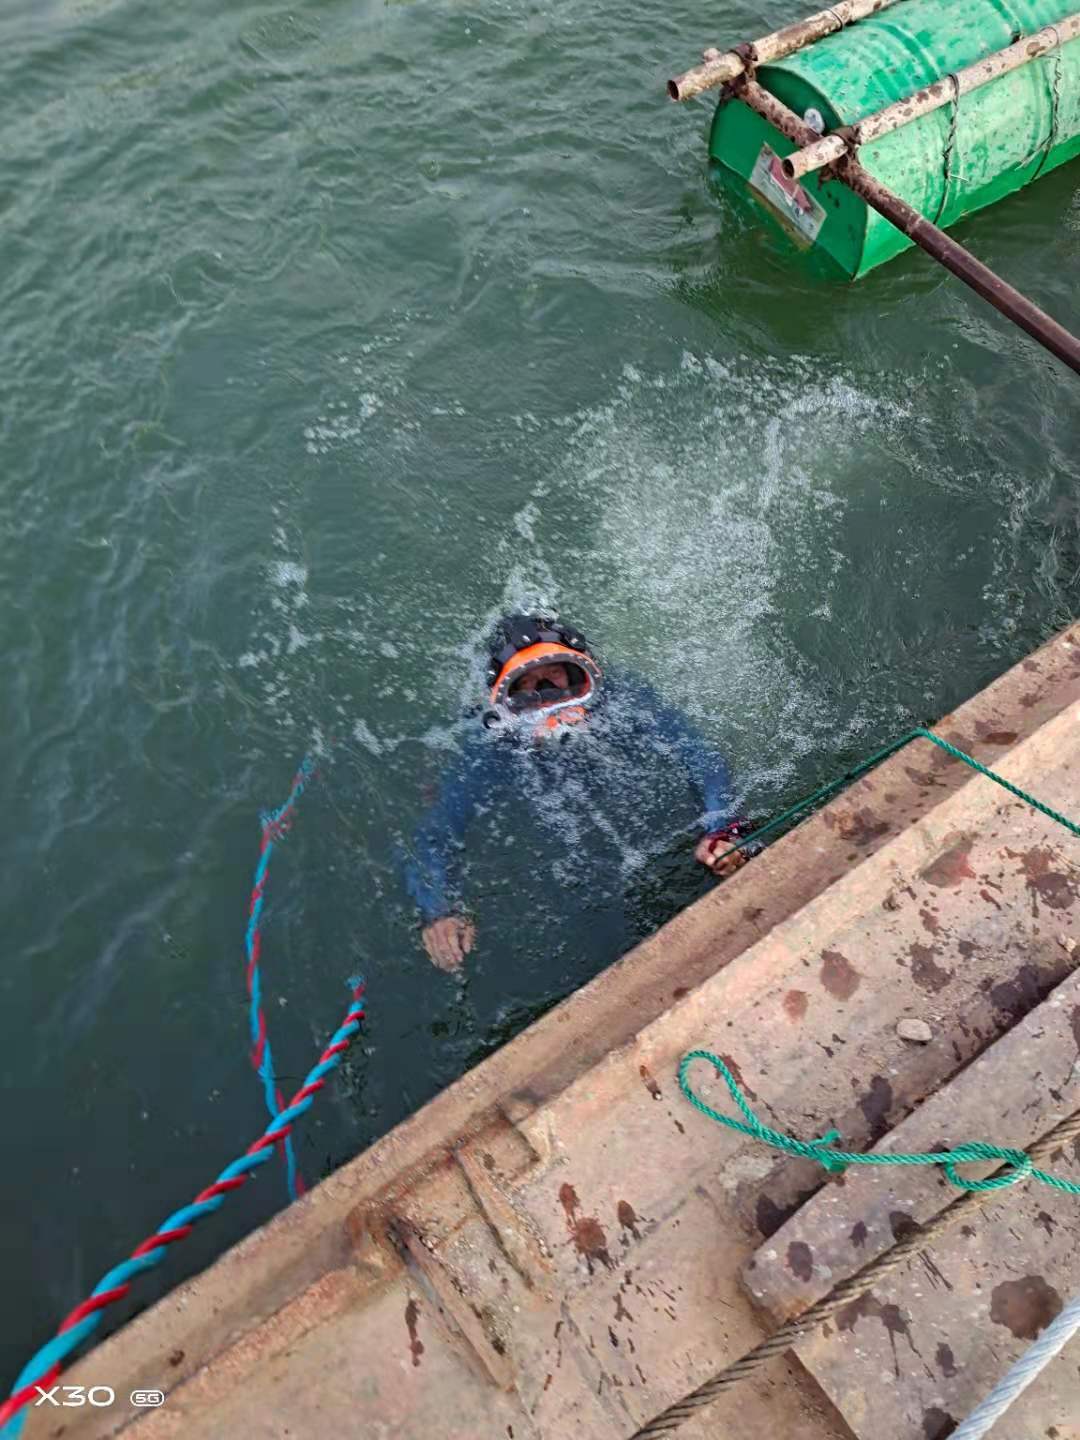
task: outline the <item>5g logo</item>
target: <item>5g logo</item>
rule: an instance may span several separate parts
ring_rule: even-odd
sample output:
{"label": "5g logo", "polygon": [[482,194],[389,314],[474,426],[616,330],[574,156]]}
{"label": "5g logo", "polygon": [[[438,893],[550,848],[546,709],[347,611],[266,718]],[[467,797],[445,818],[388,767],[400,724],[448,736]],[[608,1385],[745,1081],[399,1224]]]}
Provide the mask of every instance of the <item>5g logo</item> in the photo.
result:
{"label": "5g logo", "polygon": [[165,1393],[160,1390],[155,1389],[151,1390],[136,1390],[131,1392],[130,1399],[131,1406],[144,1408],[149,1407],[157,1407],[163,1405],[165,1401]]}
{"label": "5g logo", "polygon": [[[35,1386],[39,1396],[34,1403],[36,1407],[46,1403],[59,1407],[80,1407],[88,1404],[95,1407],[103,1408],[112,1405],[115,1400],[115,1391],[109,1386],[93,1386],[88,1389],[77,1385],[54,1386],[47,1390],[40,1386]],[[63,1398],[57,1399],[58,1393]]]}

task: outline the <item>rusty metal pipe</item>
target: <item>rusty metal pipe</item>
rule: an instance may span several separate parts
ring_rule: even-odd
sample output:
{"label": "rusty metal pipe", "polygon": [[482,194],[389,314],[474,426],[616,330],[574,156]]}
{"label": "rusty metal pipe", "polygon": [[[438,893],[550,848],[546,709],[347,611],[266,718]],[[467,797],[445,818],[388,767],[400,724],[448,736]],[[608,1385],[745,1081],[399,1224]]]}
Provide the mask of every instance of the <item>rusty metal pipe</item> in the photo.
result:
{"label": "rusty metal pipe", "polygon": [[797,145],[807,147],[820,137],[803,119],[766,90],[755,80],[745,77],[738,81],[733,90],[733,94],[766,120],[783,135]]}
{"label": "rusty metal pipe", "polygon": [[844,129],[820,138],[784,159],[781,167],[788,179],[798,179],[836,161],[861,146],[894,131],[1027,64],[1080,37],[1080,13],[1076,13],[927,86]]}
{"label": "rusty metal pipe", "polygon": [[703,57],[705,63],[667,82],[667,93],[672,100],[683,101],[736,79],[746,71],[747,63],[744,54],[748,55],[753,64],[763,64],[783,58],[852,23],[888,8],[900,0],[838,0],[837,4],[761,38],[735,51],[705,50]]}
{"label": "rusty metal pipe", "polygon": [[927,253],[1076,373],[1080,375],[1080,340],[956,241],[868,173],[856,160],[849,158],[839,163],[839,174],[844,183]]}
{"label": "rusty metal pipe", "polygon": [[788,179],[795,180],[815,172],[855,151],[864,141],[857,125],[841,131],[835,131],[821,137],[813,143],[792,153],[781,161],[781,168]]}
{"label": "rusty metal pipe", "polygon": [[[867,172],[855,159],[847,155],[836,163],[837,178],[933,258],[1075,372],[1080,375],[1080,340],[925,217]],[[803,120],[753,80],[743,79],[738,86],[738,97],[797,145],[808,146],[818,137]]]}

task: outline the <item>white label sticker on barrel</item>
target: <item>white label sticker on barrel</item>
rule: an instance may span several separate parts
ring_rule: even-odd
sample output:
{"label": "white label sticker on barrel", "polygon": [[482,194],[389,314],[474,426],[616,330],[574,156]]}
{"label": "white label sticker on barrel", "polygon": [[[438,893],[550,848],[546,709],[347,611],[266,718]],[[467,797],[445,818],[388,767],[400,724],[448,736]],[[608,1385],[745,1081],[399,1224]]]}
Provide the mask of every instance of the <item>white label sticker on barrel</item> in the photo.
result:
{"label": "white label sticker on barrel", "polygon": [[810,245],[814,243],[826,217],[825,209],[798,180],[789,180],[782,171],[780,159],[766,143],[760,151],[750,177],[750,184],[784,224],[794,230],[796,238]]}

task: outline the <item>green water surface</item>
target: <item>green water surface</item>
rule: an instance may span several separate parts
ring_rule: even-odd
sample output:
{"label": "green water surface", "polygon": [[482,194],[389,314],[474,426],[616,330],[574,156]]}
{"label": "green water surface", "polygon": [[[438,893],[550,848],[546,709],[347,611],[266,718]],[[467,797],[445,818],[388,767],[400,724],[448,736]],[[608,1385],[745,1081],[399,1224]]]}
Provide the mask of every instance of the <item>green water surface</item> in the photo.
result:
{"label": "green water surface", "polygon": [[[400,853],[462,731],[486,624],[508,606],[547,603],[585,626],[605,660],[644,673],[732,759],[745,809],[763,816],[918,721],[937,718],[1073,616],[1080,605],[1080,382],[915,252],[851,287],[813,277],[750,208],[711,190],[704,151],[710,106],[668,104],[662,83],[707,44],[756,34],[794,17],[790,4],[583,4],[218,0],[6,0],[0,11],[0,619],[3,640],[0,910],[0,1062],[5,1269],[0,1324],[4,1379],[99,1276],[246,1146],[266,1122],[249,1061],[242,943],[261,809],[281,803],[298,758],[314,747],[324,766],[272,868],[262,966],[274,1049],[285,1088],[303,1073],[345,1006],[349,974],[368,974],[371,1018],[363,1041],[302,1126],[297,1152],[309,1184],[357,1151],[701,890],[681,821],[656,819],[655,844],[630,852],[610,830],[608,876],[582,892],[535,814],[478,827],[470,877],[480,932],[464,988],[431,969],[400,879]],[[1080,328],[1080,174],[1066,166],[956,232],[1072,329]],[[230,1202],[138,1290],[144,1304],[274,1212],[285,1197],[276,1166]],[[652,789],[627,765],[618,803],[648,803]]]}

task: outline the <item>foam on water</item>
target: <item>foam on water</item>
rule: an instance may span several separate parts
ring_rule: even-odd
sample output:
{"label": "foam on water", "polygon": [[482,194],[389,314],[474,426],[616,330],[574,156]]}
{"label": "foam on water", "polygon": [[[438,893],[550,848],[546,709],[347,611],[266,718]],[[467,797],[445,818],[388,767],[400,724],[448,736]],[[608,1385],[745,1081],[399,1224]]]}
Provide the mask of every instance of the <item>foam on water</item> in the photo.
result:
{"label": "foam on water", "polygon": [[[856,536],[866,533],[867,505],[882,507],[871,578],[917,610],[925,566],[940,567],[934,510],[907,504],[903,477],[926,473],[937,417],[918,412],[919,386],[876,385],[819,359],[754,360],[687,350],[667,366],[626,363],[600,403],[547,419],[529,410],[496,422],[487,448],[514,471],[513,492],[522,494],[521,472],[533,475],[524,504],[500,511],[500,484],[478,493],[426,474],[424,456],[445,452],[448,423],[462,408],[451,386],[425,407],[409,391],[406,361],[390,335],[347,364],[346,392],[358,384],[379,400],[364,410],[366,424],[335,429],[336,453],[310,456],[311,467],[347,464],[373,505],[392,484],[402,505],[372,511],[363,549],[372,558],[347,575],[310,573],[302,529],[281,503],[254,634],[236,668],[257,673],[274,720],[293,736],[330,719],[371,756],[455,749],[468,713],[483,699],[487,639],[495,622],[510,610],[562,613],[584,628],[604,662],[642,674],[734,760],[742,793],[760,810],[781,798],[815,756],[878,742],[912,720],[911,696],[933,691],[901,674],[903,694],[872,666],[881,638]],[[977,494],[997,523],[985,547],[969,541],[950,561],[984,566],[985,626],[1001,637],[1014,625],[1013,571],[1031,496],[1007,471],[960,474],[939,464],[933,484],[945,494]],[[410,528],[410,562],[387,583],[381,567],[402,523]],[[355,402],[331,394],[316,413],[330,417]],[[876,501],[867,477],[900,476]],[[915,660],[931,671],[932,654]]]}
{"label": "foam on water", "polygon": [[[507,444],[520,465],[536,465],[531,497],[506,526],[486,525],[464,497],[439,540],[448,547],[488,554],[495,585],[482,604],[474,574],[461,574],[458,632],[417,633],[417,617],[433,609],[424,592],[424,555],[407,587],[378,597],[379,626],[359,625],[348,595],[319,609],[320,626],[339,659],[333,688],[354,688],[341,671],[341,652],[360,664],[376,651],[384,672],[413,669],[425,651],[438,701],[449,716],[468,707],[482,691],[483,645],[498,616],[515,609],[563,610],[588,628],[603,656],[643,672],[719,740],[737,730],[806,747],[814,737],[792,732],[792,717],[820,712],[819,697],[780,634],[785,575],[813,581],[816,622],[831,623],[831,598],[844,562],[835,540],[848,476],[867,428],[895,423],[901,411],[836,374],[822,374],[806,361],[769,369],[686,352],[674,369],[649,372],[627,363],[605,403],[545,423],[531,413],[507,418]],[[278,700],[289,693],[291,668],[314,663],[324,637],[299,620],[309,603],[308,575],[283,524],[276,525],[273,544],[281,553],[268,567],[270,623],[263,622],[237,666],[264,671],[264,696]],[[317,465],[331,442],[357,446],[357,461],[377,469],[402,421],[417,423],[395,374],[383,399],[365,390],[359,404],[332,397],[304,433]],[[427,425],[461,408],[452,397],[427,411]],[[348,413],[384,422],[373,429],[335,419]],[[358,573],[357,586],[372,613],[373,582]],[[379,351],[349,368],[378,374]],[[522,430],[533,438],[525,452],[512,434]],[[366,712],[356,717],[372,739],[376,736]]]}
{"label": "foam on water", "polygon": [[893,425],[903,416],[900,407],[806,361],[755,367],[687,352],[676,371],[648,375],[628,365],[610,403],[581,417],[569,442],[555,493],[573,487],[594,496],[597,524],[577,563],[579,605],[593,613],[605,650],[646,675],[716,740],[738,744],[743,762],[783,771],[783,755],[812,747],[824,707],[821,688],[792,647],[785,622],[793,578],[812,595],[815,624],[828,626],[846,560],[837,542],[850,478],[858,467],[867,431]]}

